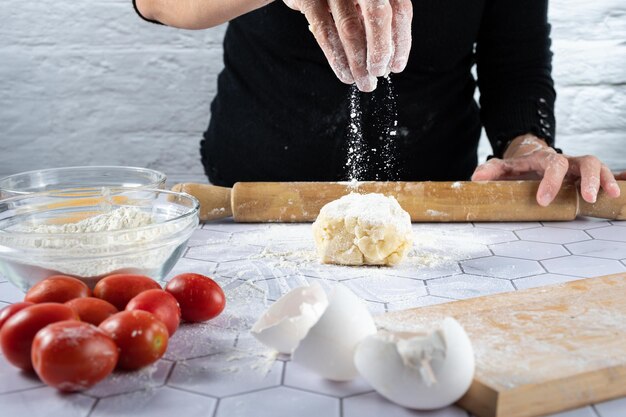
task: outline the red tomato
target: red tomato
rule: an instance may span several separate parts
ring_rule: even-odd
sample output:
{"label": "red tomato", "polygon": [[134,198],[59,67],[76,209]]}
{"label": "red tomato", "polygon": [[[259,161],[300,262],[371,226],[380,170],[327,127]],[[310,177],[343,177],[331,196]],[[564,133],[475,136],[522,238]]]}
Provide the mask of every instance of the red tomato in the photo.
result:
{"label": "red tomato", "polygon": [[5,357],[10,363],[19,368],[26,370],[32,369],[31,354],[31,347],[33,339],[38,331],[49,324],[60,321],[69,320],[78,320],[78,317],[72,309],[62,304],[52,303],[43,303],[30,306],[16,313],[6,321],[0,332],[0,344]]}
{"label": "red tomato", "polygon": [[117,347],[112,338],[96,327],[87,323],[75,321],[62,321],[48,325],[37,333],[33,341],[31,354],[33,366],[40,379],[48,385],[63,391],[78,391],[87,389],[104,379],[112,372],[116,365],[119,356]]}
{"label": "red tomato", "polygon": [[0,310],[0,330],[1,330],[5,322],[13,315],[19,311],[34,304],[31,302],[19,302],[8,306]]}
{"label": "red tomato", "polygon": [[176,298],[180,306],[183,320],[190,322],[199,322],[209,320],[217,316],[224,310],[225,304],[225,296],[223,291],[219,285],[210,278],[199,274],[191,273],[186,273],[175,276],[164,288]]}
{"label": "red tomato", "polygon": [[155,317],[166,325],[170,337],[174,334],[178,327],[180,322],[181,313],[179,305],[176,299],[168,292],[161,290],[153,289],[141,293],[131,300],[126,307],[126,311],[139,310],[146,311],[153,314]]}
{"label": "red tomato", "polygon": [[59,275],[47,278],[34,285],[26,294],[24,301],[36,303],[50,302],[63,303],[76,298],[91,296],[91,291],[87,285],[81,281],[72,277]]}
{"label": "red tomato", "polygon": [[99,328],[112,337],[120,352],[118,366],[123,369],[130,370],[135,370],[151,364],[163,356],[168,346],[168,332],[167,327],[150,313],[139,310],[123,311],[108,318],[100,324]]}
{"label": "red tomato", "polygon": [[87,298],[77,298],[64,303],[69,307],[79,316],[81,321],[97,326],[108,317],[118,312],[117,308],[108,302],[98,298],[91,297]]}
{"label": "red tomato", "polygon": [[140,293],[152,289],[161,289],[161,286],[155,281],[149,277],[143,275],[123,274],[116,274],[105,277],[97,283],[94,289],[94,296],[109,302],[119,310],[123,310],[131,299]]}

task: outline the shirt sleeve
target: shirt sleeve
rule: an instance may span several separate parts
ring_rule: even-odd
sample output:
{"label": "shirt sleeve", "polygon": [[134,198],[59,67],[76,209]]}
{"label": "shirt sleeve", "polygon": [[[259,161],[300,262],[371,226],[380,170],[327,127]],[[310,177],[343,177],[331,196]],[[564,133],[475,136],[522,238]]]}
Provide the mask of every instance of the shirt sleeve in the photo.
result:
{"label": "shirt sleeve", "polygon": [[136,4],[136,0],[132,0],[133,8],[140,18],[148,22],[161,25],[163,24],[157,21],[145,18],[141,13],[138,8]]}
{"label": "shirt sleeve", "polygon": [[480,92],[481,118],[496,157],[501,157],[511,139],[523,134],[531,133],[545,140],[550,146],[554,146],[555,126],[554,105],[556,97],[552,75],[552,58],[550,34],[550,27],[547,17],[548,0],[486,0],[485,10],[476,46],[477,74]]}

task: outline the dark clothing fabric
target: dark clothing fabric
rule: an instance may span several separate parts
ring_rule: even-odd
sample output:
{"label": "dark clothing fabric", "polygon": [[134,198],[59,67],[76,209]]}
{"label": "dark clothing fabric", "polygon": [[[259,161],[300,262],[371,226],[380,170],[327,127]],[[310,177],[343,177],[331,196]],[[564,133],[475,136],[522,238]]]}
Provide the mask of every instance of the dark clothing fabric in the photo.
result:
{"label": "dark clothing fabric", "polygon": [[[551,76],[550,27],[547,21],[547,0],[414,0],[413,43],[406,71],[390,76],[397,99],[397,135],[392,137],[398,171],[386,169],[380,155],[370,155],[369,168],[361,179],[452,180],[468,179],[477,164],[476,153],[481,127],[485,128],[496,156],[501,156],[509,141],[520,134],[533,133],[553,144],[555,125],[553,109],[555,97]],[[308,28],[306,18],[277,0],[269,5],[230,21],[224,40],[224,69],[218,79],[218,92],[212,104],[210,125],[201,142],[202,160],[211,183],[228,186],[238,181],[346,180],[346,145],[349,122],[349,86],[342,84],[334,75]],[[382,80],[373,94],[361,94],[364,141],[367,147],[376,147],[380,131],[376,126],[390,86]],[[476,63],[481,98],[479,107],[473,98],[476,84],[471,70]]]}

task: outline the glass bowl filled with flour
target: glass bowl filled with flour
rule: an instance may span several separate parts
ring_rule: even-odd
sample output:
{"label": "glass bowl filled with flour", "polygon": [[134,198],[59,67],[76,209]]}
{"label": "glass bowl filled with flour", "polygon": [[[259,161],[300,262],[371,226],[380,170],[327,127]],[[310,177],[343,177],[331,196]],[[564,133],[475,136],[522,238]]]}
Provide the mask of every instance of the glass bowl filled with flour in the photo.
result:
{"label": "glass bowl filled with flour", "polygon": [[115,187],[163,189],[167,178],[164,173],[146,168],[119,166],[79,166],[74,167],[53,168],[24,172],[0,178],[0,198],[6,198],[38,192],[60,190],[74,188]]}
{"label": "glass bowl filled with flour", "polygon": [[191,235],[198,225],[198,201],[190,195],[157,189],[129,188],[84,188],[36,193],[0,200],[0,274],[24,291],[36,283],[50,276],[59,274],[77,277],[92,287],[104,276],[115,273],[129,273],[144,274],[161,281],[181,256]]}

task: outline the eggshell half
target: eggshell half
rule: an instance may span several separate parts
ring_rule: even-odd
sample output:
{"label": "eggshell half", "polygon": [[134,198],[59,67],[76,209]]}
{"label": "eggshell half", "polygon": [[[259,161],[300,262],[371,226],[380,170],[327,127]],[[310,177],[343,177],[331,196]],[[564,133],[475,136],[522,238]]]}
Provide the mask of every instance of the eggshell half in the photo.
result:
{"label": "eggshell half", "polygon": [[292,359],[325,378],[337,381],[344,381],[352,379],[358,375],[354,362],[354,355],[357,345],[366,337],[376,333],[376,328],[373,318],[362,301],[357,296],[344,286],[339,284],[333,288],[329,296],[329,303],[327,309],[294,351]]}
{"label": "eggshell half", "polygon": [[295,288],[276,301],[267,311],[253,326],[251,330],[252,335],[265,345],[282,353],[290,354],[320,318],[328,306],[328,298],[322,287],[317,282],[311,285]]}
{"label": "eggshell half", "polygon": [[427,410],[448,406],[461,398],[471,385],[475,369],[475,360],[471,341],[462,326],[453,318],[445,318],[436,331],[420,333],[400,332],[396,333],[383,330],[363,340],[358,347],[354,359],[356,367],[361,375],[379,393],[391,401],[408,408]]}

